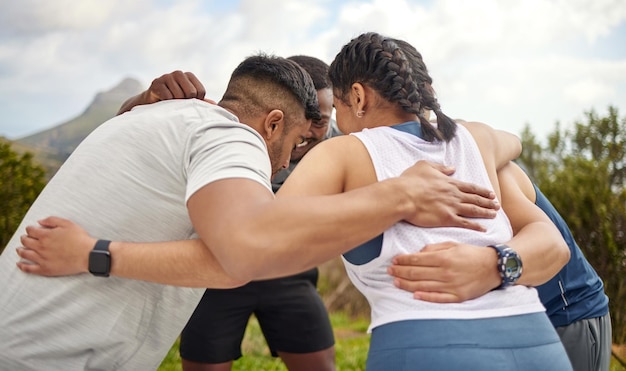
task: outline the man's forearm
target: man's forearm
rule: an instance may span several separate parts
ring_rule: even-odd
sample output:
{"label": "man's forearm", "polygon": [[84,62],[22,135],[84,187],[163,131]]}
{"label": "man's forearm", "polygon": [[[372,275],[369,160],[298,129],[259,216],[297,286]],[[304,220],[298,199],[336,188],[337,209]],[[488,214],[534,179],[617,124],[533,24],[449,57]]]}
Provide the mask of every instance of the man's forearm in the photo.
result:
{"label": "man's forearm", "polygon": [[556,275],[569,260],[569,251],[562,238],[554,226],[543,222],[537,222],[528,225],[517,234],[506,244],[513,248],[521,257],[523,264],[523,272],[516,284],[530,286],[537,286],[546,282]]}
{"label": "man's forearm", "polygon": [[199,240],[176,241],[153,243],[138,243],[112,242],[110,246],[111,258],[111,275],[124,278],[135,279],[171,285],[190,287],[225,288],[239,287],[247,282],[233,279],[227,275],[208,248]]}

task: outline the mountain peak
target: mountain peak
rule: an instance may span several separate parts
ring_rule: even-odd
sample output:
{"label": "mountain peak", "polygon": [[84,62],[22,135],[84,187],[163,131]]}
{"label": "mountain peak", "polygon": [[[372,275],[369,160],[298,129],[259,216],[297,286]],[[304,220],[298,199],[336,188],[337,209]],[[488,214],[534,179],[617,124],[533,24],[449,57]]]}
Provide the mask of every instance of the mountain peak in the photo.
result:
{"label": "mountain peak", "polygon": [[133,96],[144,90],[143,85],[137,80],[130,77],[125,78],[119,83],[112,88],[106,91],[97,93],[93,101],[90,105],[85,112],[91,108],[94,104],[108,102],[120,102],[119,105],[132,96]]}
{"label": "mountain peak", "polygon": [[39,132],[17,140],[15,141],[22,144],[36,149],[35,152],[42,151],[52,154],[58,158],[62,163],[82,140],[101,124],[116,115],[119,108],[127,99],[138,94],[146,88],[137,80],[132,78],[125,78],[109,90],[97,93],[93,100],[83,112],[75,117],[64,122],[54,127]]}

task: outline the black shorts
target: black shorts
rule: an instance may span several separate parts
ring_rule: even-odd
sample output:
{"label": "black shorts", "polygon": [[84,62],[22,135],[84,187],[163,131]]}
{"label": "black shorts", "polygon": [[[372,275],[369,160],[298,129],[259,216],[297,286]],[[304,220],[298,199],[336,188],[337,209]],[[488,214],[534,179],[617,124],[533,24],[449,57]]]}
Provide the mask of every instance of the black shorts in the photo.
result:
{"label": "black shorts", "polygon": [[219,363],[235,360],[242,356],[241,345],[249,318],[253,313],[256,317],[273,356],[278,352],[297,353],[309,353],[326,349],[334,345],[334,337],[327,311],[316,289],[318,270],[314,269],[297,275],[284,278],[252,282],[242,287],[231,289],[208,289],[186,326],[181,335],[180,352],[182,358],[190,361],[204,363]]}

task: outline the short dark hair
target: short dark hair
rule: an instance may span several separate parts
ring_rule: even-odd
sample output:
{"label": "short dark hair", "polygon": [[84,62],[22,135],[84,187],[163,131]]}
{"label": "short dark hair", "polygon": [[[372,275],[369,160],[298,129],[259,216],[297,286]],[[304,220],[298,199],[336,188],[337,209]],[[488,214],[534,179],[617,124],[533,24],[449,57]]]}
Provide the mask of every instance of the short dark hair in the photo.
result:
{"label": "short dark hair", "polygon": [[[289,107],[294,104],[304,110],[305,118],[309,120],[320,120],[321,116],[315,87],[309,74],[295,62],[281,57],[261,53],[247,58],[233,71],[229,84],[222,100],[241,101],[239,107],[250,113],[261,110],[279,108],[288,113],[294,113],[296,107]],[[292,100],[287,105],[286,100]]]}
{"label": "short dark hair", "polygon": [[329,88],[333,88],[329,78],[328,73],[329,69],[329,65],[317,58],[305,55],[296,55],[286,58],[293,61],[294,61],[300,65],[306,72],[308,72],[312,79],[316,90],[319,90]]}

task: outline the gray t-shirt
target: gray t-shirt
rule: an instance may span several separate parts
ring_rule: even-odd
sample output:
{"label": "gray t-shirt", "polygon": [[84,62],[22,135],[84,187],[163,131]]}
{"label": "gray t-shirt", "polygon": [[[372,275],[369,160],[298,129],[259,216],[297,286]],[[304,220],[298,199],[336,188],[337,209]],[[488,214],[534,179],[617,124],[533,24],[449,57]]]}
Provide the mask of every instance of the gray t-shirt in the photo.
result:
{"label": "gray t-shirt", "polygon": [[196,99],[169,101],[138,107],[103,124],[84,140],[49,183],[30,209],[0,258],[0,370],[145,370],[156,369],[184,326],[205,290],[170,286],[114,277],[100,278],[88,274],[51,278],[25,274],[16,267],[17,256],[14,249],[20,245],[19,236],[25,233],[25,227],[51,214],[78,222],[92,236],[114,240],[143,242],[188,239],[195,236],[185,203],[193,193],[208,183],[221,179],[235,177],[253,179],[270,190],[271,167],[265,143],[255,130],[240,123],[236,117],[220,107]]}

